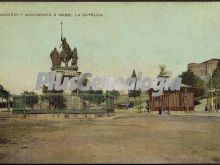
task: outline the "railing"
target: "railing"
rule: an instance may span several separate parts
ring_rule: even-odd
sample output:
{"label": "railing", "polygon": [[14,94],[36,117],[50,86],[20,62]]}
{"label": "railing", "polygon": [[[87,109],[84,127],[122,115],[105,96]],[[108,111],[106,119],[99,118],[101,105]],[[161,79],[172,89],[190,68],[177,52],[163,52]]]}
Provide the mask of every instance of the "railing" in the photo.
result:
{"label": "railing", "polygon": [[35,114],[60,113],[69,114],[74,113],[72,114],[87,113],[99,113],[114,112],[114,98],[110,96],[102,94],[74,94],[52,93],[48,93],[50,94],[34,95],[27,94],[23,95],[14,95],[13,98],[13,112],[16,113]]}

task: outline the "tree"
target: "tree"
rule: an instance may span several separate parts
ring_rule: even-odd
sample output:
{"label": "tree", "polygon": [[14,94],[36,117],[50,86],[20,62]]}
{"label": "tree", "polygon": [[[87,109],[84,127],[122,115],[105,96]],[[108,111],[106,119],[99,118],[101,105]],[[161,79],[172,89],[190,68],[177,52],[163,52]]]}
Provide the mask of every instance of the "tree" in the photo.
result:
{"label": "tree", "polygon": [[141,91],[139,88],[137,91],[136,86],[137,82],[137,78],[135,70],[133,70],[131,77],[131,78],[135,78],[135,81],[134,90],[130,90],[128,91],[128,95],[129,97],[133,97],[134,99],[139,96],[141,95]]}
{"label": "tree", "polygon": [[216,100],[215,98],[216,109],[218,109],[220,105],[219,104],[220,100],[219,102],[218,91],[219,88],[220,90],[220,62],[217,67],[213,72],[212,76],[208,83],[209,83],[210,86],[212,80],[212,84],[211,88],[212,86],[215,90]]}
{"label": "tree", "polygon": [[43,94],[45,94],[42,97],[43,100],[48,100],[50,105],[54,106],[55,109],[62,109],[66,107],[66,104],[65,106],[66,99],[63,94],[63,91],[48,90],[48,87],[45,85],[43,85],[41,89]]}
{"label": "tree", "polygon": [[[3,99],[5,99],[9,101],[8,98],[10,96],[10,92],[5,89],[4,89],[3,85],[0,84],[0,98],[2,98],[2,106],[3,104]],[[10,103],[9,102],[9,104],[10,104]]]}
{"label": "tree", "polygon": [[[166,78],[164,79],[169,78],[168,71],[167,70],[167,66],[164,64],[163,64],[159,65],[159,67],[160,71],[157,77],[158,78]],[[161,99],[159,96],[159,103],[161,107],[160,101],[161,102],[160,98]]]}
{"label": "tree", "polygon": [[33,91],[24,90],[23,94],[22,92],[23,99],[23,103],[29,107],[33,107],[33,105],[38,103],[39,101],[39,97],[37,93]]}
{"label": "tree", "polygon": [[213,71],[212,78],[212,84],[215,89],[219,89],[220,87],[220,63],[219,63],[217,68]]}
{"label": "tree", "polygon": [[91,89],[87,91],[82,91],[80,95],[80,98],[84,100],[89,101],[91,103],[99,104],[105,101],[105,97],[102,90],[96,90],[96,91]]}
{"label": "tree", "polygon": [[53,93],[49,95],[49,104],[54,106],[55,109],[62,109],[66,107],[65,103],[66,101],[65,97],[64,97],[63,93]]}
{"label": "tree", "polygon": [[157,77],[169,78],[169,77],[166,65],[162,64],[160,66],[159,64],[160,71],[158,76]]}
{"label": "tree", "polygon": [[182,78],[182,84],[189,85],[189,86],[197,88],[197,90],[195,92],[195,97],[202,96],[205,92],[205,83],[200,77],[196,75],[189,69],[187,71],[180,73],[182,74],[178,76]]}
{"label": "tree", "polygon": [[5,89],[4,88],[0,83],[0,97],[5,98],[3,99],[8,99],[8,97],[10,94],[10,92]]}
{"label": "tree", "polygon": [[119,95],[120,97],[120,92],[116,90],[111,90],[113,91],[106,91],[106,95],[112,96],[116,99],[118,99]]}
{"label": "tree", "polygon": [[198,78],[189,68],[187,71],[183,72],[182,73],[180,76],[182,79],[182,83],[186,85],[193,86],[191,87],[196,87],[198,79]]}
{"label": "tree", "polygon": [[4,88],[0,83],[0,96],[3,100],[3,94]]}
{"label": "tree", "polygon": [[206,85],[205,81],[200,78],[198,78],[197,83],[196,85],[197,89],[195,92],[195,95],[196,97],[204,95],[206,91]]}

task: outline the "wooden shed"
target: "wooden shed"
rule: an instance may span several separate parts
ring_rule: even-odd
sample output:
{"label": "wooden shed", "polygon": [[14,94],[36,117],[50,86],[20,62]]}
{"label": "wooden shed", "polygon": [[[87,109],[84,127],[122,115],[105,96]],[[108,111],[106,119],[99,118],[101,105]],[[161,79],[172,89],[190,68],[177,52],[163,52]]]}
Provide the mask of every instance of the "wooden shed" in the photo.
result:
{"label": "wooden shed", "polygon": [[163,110],[180,111],[194,111],[194,106],[195,108],[194,101],[194,96],[195,88],[182,84],[180,90],[178,91],[173,91],[167,90],[169,91],[164,91],[162,95],[158,97],[153,97],[152,94],[153,90],[152,89],[148,91],[149,95],[150,110],[154,111],[158,111],[160,106]]}

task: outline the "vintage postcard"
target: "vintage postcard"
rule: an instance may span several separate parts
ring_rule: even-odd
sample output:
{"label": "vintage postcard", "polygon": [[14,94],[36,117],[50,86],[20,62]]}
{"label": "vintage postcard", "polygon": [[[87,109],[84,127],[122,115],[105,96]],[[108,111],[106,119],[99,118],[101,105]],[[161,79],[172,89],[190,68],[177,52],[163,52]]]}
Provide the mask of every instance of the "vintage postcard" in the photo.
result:
{"label": "vintage postcard", "polygon": [[0,2],[0,151],[0,163],[113,163],[220,163],[220,36],[220,2],[214,2],[18,2]]}

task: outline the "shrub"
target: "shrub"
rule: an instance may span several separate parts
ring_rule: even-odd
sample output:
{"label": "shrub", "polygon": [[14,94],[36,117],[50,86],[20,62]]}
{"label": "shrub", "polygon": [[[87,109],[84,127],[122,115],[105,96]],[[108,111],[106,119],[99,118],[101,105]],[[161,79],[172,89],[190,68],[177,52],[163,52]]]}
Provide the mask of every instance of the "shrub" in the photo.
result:
{"label": "shrub", "polygon": [[202,103],[198,100],[194,100],[194,105],[198,105]]}

